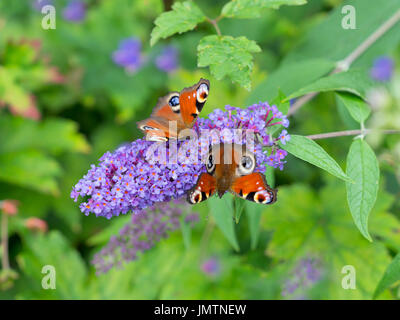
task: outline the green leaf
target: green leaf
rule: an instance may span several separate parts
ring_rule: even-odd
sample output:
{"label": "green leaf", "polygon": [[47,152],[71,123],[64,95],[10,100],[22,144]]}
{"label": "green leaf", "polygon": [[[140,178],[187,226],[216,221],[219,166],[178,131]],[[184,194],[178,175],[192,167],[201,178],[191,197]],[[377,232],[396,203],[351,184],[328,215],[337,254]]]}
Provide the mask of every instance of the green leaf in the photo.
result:
{"label": "green leaf", "polygon": [[245,19],[252,18],[256,18],[261,17],[261,9],[266,8],[277,9],[283,5],[302,5],[308,2],[305,0],[232,0],[226,4],[223,8],[221,13],[224,17]]}
{"label": "green leaf", "polygon": [[339,116],[341,120],[348,130],[349,129],[360,129],[360,123],[354,120],[350,113],[344,104],[341,99],[339,99],[338,95],[335,96],[337,111]]}
{"label": "green leaf", "polygon": [[86,241],[86,243],[90,246],[96,246],[103,245],[107,244],[107,243],[113,235],[117,235],[120,231],[125,225],[129,224],[132,218],[130,214],[126,215],[122,215],[115,219],[110,220],[108,225],[107,228],[102,229],[101,231],[89,237]]}
{"label": "green leaf", "polygon": [[277,105],[280,112],[282,112],[285,116],[289,110],[290,106],[290,102],[285,98],[287,98],[286,96],[280,88],[279,87],[277,96],[273,99],[270,102],[271,105]]}
{"label": "green leaf", "polygon": [[42,192],[56,194],[58,193],[58,188],[56,179],[61,173],[61,169],[56,161],[48,157],[37,151],[21,151],[12,153],[0,154],[0,180],[26,187],[28,187]]}
{"label": "green leaf", "polygon": [[265,177],[267,181],[267,182],[270,186],[272,189],[275,185],[275,175],[274,168],[268,165],[266,167]]}
{"label": "green leaf", "polygon": [[234,38],[230,36],[222,36],[212,35],[202,38],[198,46],[198,67],[204,67],[209,66],[212,74],[219,80],[227,76],[234,82],[239,84],[248,90],[251,88],[251,82],[250,77],[253,66],[253,57],[252,53],[260,52],[261,50],[259,46],[253,41],[243,37]]}
{"label": "green leaf", "polygon": [[[26,276],[33,280],[34,288],[31,293],[28,286],[21,294],[21,298],[27,298],[26,295],[30,298],[42,299],[47,298],[56,299],[78,299],[82,297],[85,287],[85,283],[87,272],[85,263],[76,250],[73,249],[63,235],[58,231],[53,231],[47,234],[34,235],[25,239],[25,250],[19,255],[17,260],[20,267]],[[45,274],[42,274],[42,268],[47,265],[55,267],[55,277],[56,290],[43,290],[41,283]]]}
{"label": "green leaf", "polygon": [[[383,2],[376,1],[372,2],[364,1],[346,1],[345,3],[354,6],[357,14],[357,30],[351,30],[343,29],[340,22],[343,17],[341,10],[344,6],[340,5],[313,27],[309,31],[294,49],[285,56],[279,67],[258,86],[252,92],[246,101],[248,104],[268,100],[277,94],[279,86],[285,94],[289,95],[325,75],[334,68],[336,62],[344,59],[359,45],[383,23],[389,19],[398,8],[398,0],[388,0]],[[370,68],[374,59],[380,55],[387,54],[392,51],[400,41],[400,28],[393,27],[389,30],[371,46],[351,66],[358,68]]]}
{"label": "green leaf", "polygon": [[89,151],[90,147],[84,136],[78,132],[78,125],[74,122],[66,119],[48,118],[40,122],[35,121],[19,117],[4,116],[0,118],[0,135],[3,139],[0,148],[0,153],[20,151],[26,149],[39,149],[51,152],[57,154],[63,152],[81,152],[85,153]]}
{"label": "green leaf", "polygon": [[[283,64],[294,63],[308,59],[322,58],[334,61],[341,61],[353,51],[386,21],[399,9],[399,4],[398,0],[373,1],[357,1],[347,0],[333,10],[324,18],[310,29],[305,36],[299,43],[284,59]],[[400,28],[396,25],[390,29],[368,48],[353,64],[354,67],[364,67],[369,68],[376,57],[382,55],[387,55],[395,49],[400,40]],[[343,29],[341,22],[344,16],[342,9],[345,4],[353,5],[356,13],[356,30]]]}
{"label": "green leaf", "polygon": [[[264,210],[262,218],[262,227],[274,232],[271,241],[268,245],[267,252],[283,264],[290,265],[302,258],[315,257],[321,262],[320,272],[326,277],[316,296],[307,296],[311,299],[316,298],[347,300],[352,299],[371,299],[373,293],[379,280],[391,259],[386,247],[378,242],[369,243],[355,230],[345,200],[345,187],[337,180],[331,179],[328,185],[316,193],[308,186],[304,184],[293,185],[289,187],[282,186],[279,191],[279,198],[271,210]],[[341,285],[344,275],[340,272],[345,265],[353,265],[357,273],[356,288],[352,290],[344,290]],[[381,211],[374,212],[374,222],[391,214]],[[394,228],[399,227],[399,221],[391,227]]]}
{"label": "green leaf", "polygon": [[288,100],[310,93],[315,92],[342,91],[349,92],[358,96],[365,99],[367,91],[371,88],[373,84],[369,77],[368,72],[364,69],[351,69],[350,71],[337,73],[319,79],[313,83],[306,86],[289,95]]}
{"label": "green leaf", "polygon": [[356,139],[351,146],[347,158],[347,163],[346,174],[356,183],[346,183],[347,195],[348,204],[355,223],[358,228],[365,238],[372,241],[368,231],[368,218],[376,200],[379,184],[379,164],[373,151],[363,139]]}
{"label": "green leaf", "polygon": [[374,293],[373,298],[374,299],[376,299],[383,291],[391,286],[397,282],[400,281],[400,253],[394,257],[394,258],[387,268]]}
{"label": "green leaf", "polygon": [[181,216],[180,219],[180,223],[181,229],[184,245],[187,250],[190,249],[191,243],[192,229],[190,223],[186,222],[185,220],[185,216]]}
{"label": "green leaf", "polygon": [[287,95],[315,81],[321,77],[329,73],[335,67],[335,62],[324,59],[310,59],[312,60],[298,61],[282,66],[268,76],[266,80],[256,87],[251,93],[249,97],[246,101],[249,104],[267,100],[274,96],[279,95],[279,91],[281,91]]}
{"label": "green leaf", "polygon": [[200,9],[194,2],[190,1],[183,2],[178,2],[174,3],[172,7],[172,11],[165,12],[155,19],[155,26],[151,33],[151,38],[150,43],[152,47],[158,40],[162,38],[164,39],[176,33],[182,33],[194,29],[198,23],[202,22],[207,18]]}
{"label": "green leaf", "polygon": [[368,105],[360,98],[354,95],[347,93],[337,93],[338,98],[342,101],[345,107],[346,107],[353,119],[360,123],[364,123],[364,122],[369,116],[371,112],[371,111]]}
{"label": "green leaf", "polygon": [[399,221],[394,214],[388,214],[383,216],[378,213],[392,209],[396,199],[395,195],[387,193],[383,188],[379,188],[377,200],[370,214],[369,219],[369,227],[370,233],[374,234],[379,240],[382,243],[389,249],[394,252],[400,252],[400,226]]}
{"label": "green leaf", "polygon": [[245,208],[246,208],[246,212],[249,223],[249,228],[251,243],[251,249],[254,249],[253,250],[257,247],[260,231],[260,227],[261,217],[262,213],[265,208],[264,206],[254,202],[248,201],[246,201]]}
{"label": "green leaf", "polygon": [[345,181],[351,182],[351,179],[345,174],[341,168],[333,158],[320,146],[312,140],[304,136],[296,135],[291,135],[291,139],[284,145],[281,144],[281,148],[282,148],[298,158],[310,163],[320,168]]}
{"label": "green leaf", "polygon": [[220,229],[226,238],[235,250],[239,252],[239,247],[235,231],[233,213],[233,199],[231,194],[225,194],[222,199],[217,198],[216,196],[212,197],[207,201],[208,203],[210,213],[214,217],[216,224]]}
{"label": "green leaf", "polygon": [[12,69],[7,69],[3,67],[0,67],[0,92],[2,96],[2,101],[14,107],[19,111],[26,111],[29,107],[31,103],[30,99],[29,94],[23,87],[18,84],[17,78],[15,74]]}
{"label": "green leaf", "polygon": [[[275,98],[271,100],[270,105],[275,105],[278,107],[279,111],[283,113],[283,115],[286,115],[290,107],[290,102],[286,100],[286,97],[283,92],[279,89],[278,94]],[[282,130],[280,129],[283,129],[283,127],[280,123],[279,125],[275,125],[269,128],[268,129],[268,134],[275,135],[273,134],[277,132]]]}
{"label": "green leaf", "polygon": [[243,199],[238,197],[234,197],[234,204],[235,220],[236,224],[239,223],[244,207],[245,204],[243,203],[247,202],[247,201]]}

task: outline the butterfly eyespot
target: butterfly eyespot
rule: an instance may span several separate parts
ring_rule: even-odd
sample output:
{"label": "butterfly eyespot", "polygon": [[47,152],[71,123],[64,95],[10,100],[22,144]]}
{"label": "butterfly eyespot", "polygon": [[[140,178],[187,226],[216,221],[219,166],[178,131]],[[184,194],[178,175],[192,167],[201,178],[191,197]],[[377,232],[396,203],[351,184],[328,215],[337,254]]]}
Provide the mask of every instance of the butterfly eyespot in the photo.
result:
{"label": "butterfly eyespot", "polygon": [[255,193],[254,197],[254,201],[258,203],[267,204],[269,204],[271,201],[272,203],[272,198],[271,194],[267,191],[266,190],[262,190]]}
{"label": "butterfly eyespot", "polygon": [[239,166],[239,172],[243,175],[247,175],[253,172],[253,171],[255,167],[255,160],[254,156],[250,155],[246,155],[242,157]]}
{"label": "butterfly eyespot", "polygon": [[169,100],[169,102],[168,102],[171,107],[174,107],[179,105],[179,96],[175,95],[176,96],[172,96]]}
{"label": "butterfly eyespot", "polygon": [[202,201],[202,193],[201,191],[196,189],[197,190],[194,190],[190,197],[190,201],[193,205],[194,204],[198,203]]}
{"label": "butterfly eyespot", "polygon": [[196,94],[197,100],[200,103],[204,103],[207,99],[209,91],[207,84],[203,83],[202,83],[197,90]]}
{"label": "butterfly eyespot", "polygon": [[179,95],[176,95],[176,94],[172,96],[171,97],[168,101],[168,103],[173,111],[173,112],[178,113],[180,112],[180,106]]}

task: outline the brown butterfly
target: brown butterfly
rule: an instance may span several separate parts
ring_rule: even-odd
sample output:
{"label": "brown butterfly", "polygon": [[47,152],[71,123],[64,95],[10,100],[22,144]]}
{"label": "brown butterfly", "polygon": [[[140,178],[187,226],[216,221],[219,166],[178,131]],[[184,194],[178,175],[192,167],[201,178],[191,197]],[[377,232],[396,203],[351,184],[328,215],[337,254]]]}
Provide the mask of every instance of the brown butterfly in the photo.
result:
{"label": "brown butterfly", "polygon": [[209,151],[206,166],[207,173],[201,173],[196,184],[187,194],[187,201],[193,205],[200,202],[206,200],[217,192],[220,198],[228,191],[237,196],[257,203],[268,204],[274,203],[277,199],[277,190],[270,187],[267,182],[264,175],[258,172],[254,172],[256,165],[256,159],[254,154],[246,149],[246,145],[228,144],[222,144],[212,146]]}
{"label": "brown butterfly", "polygon": [[[172,92],[163,97],[160,98],[151,115],[148,119],[138,122],[138,128],[145,132],[147,140],[154,141],[166,141],[169,139],[178,139],[182,130],[192,128],[208,97],[210,85],[208,80],[204,79],[200,79],[198,83],[190,87],[183,89],[180,93],[176,92]],[[170,130],[170,121],[176,121],[176,130]]]}

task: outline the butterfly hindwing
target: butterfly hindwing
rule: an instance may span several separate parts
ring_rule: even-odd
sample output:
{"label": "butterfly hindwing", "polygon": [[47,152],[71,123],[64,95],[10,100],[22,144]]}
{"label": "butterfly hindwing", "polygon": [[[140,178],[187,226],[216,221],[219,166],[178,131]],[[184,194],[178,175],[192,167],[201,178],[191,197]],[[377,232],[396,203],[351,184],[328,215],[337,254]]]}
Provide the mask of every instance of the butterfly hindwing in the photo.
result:
{"label": "butterfly hindwing", "polygon": [[270,204],[274,203],[277,199],[277,190],[270,187],[267,182],[264,175],[258,172],[253,172],[253,173],[239,177],[234,180],[230,189],[232,193],[244,199],[263,204]]}
{"label": "butterfly hindwing", "polygon": [[187,201],[191,204],[195,204],[206,200],[215,193],[216,189],[216,180],[213,176],[208,173],[202,173],[199,177],[197,182],[195,186],[187,193]]}

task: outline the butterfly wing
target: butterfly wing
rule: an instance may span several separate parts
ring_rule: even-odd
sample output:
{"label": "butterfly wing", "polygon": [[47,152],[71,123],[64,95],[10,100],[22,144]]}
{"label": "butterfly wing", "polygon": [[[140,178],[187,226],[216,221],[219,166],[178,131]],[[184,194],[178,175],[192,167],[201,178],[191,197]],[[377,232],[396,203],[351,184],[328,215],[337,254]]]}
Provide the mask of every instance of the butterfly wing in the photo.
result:
{"label": "butterfly wing", "polygon": [[199,177],[197,182],[195,186],[187,193],[187,201],[191,204],[195,204],[206,200],[215,193],[216,189],[216,180],[213,176],[208,173],[202,173]]}
{"label": "butterfly wing", "polygon": [[[157,103],[150,117],[150,118],[143,120],[138,122],[137,125],[140,130],[144,131],[146,135],[146,139],[152,141],[166,141],[170,138],[177,138],[177,131],[178,131],[185,127],[180,114],[179,99],[179,93],[173,92],[165,96],[160,98]],[[176,124],[176,130],[170,130],[170,125],[170,121],[175,121]],[[174,127],[175,124],[171,123]]]}
{"label": "butterfly wing", "polygon": [[184,123],[187,128],[191,128],[202,109],[207,99],[209,92],[210,85],[209,80],[205,79],[200,79],[199,82],[192,86],[184,89],[180,92],[180,96],[179,100],[180,102],[180,112]]}
{"label": "butterfly wing", "polygon": [[177,92],[172,92],[165,96],[159,99],[149,119],[138,122],[138,128],[146,133],[146,139],[152,141],[166,141],[171,138],[176,139],[179,137],[179,132],[186,128],[192,128],[193,125],[198,115],[202,109],[207,99],[209,90],[209,81],[205,79],[200,79],[200,81],[191,87],[185,88],[179,93]]}
{"label": "butterfly wing", "polygon": [[253,173],[236,178],[231,185],[230,192],[244,199],[252,201],[258,203],[266,204],[270,204],[274,203],[277,199],[277,190],[270,187],[267,182],[264,175],[258,172],[253,172]]}

